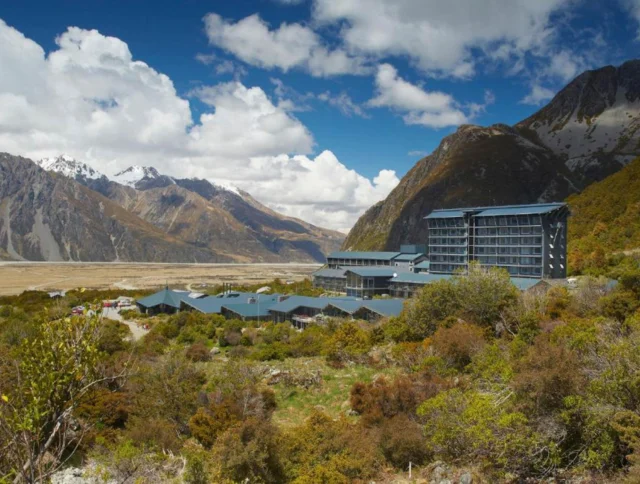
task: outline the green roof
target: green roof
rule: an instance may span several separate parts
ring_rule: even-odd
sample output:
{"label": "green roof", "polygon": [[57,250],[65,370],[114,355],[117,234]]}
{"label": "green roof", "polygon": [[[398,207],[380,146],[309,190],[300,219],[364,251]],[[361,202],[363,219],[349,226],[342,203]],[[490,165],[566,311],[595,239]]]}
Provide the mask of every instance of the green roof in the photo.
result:
{"label": "green roof", "polygon": [[383,266],[379,267],[363,266],[361,267],[355,266],[347,268],[347,272],[351,272],[359,276],[364,277],[392,277],[399,272],[397,267],[391,266]]}
{"label": "green roof", "polygon": [[373,252],[351,251],[344,251],[340,252],[334,252],[329,254],[327,258],[338,259],[351,259],[374,260],[391,260],[400,255],[400,252]]}
{"label": "green roof", "polygon": [[275,303],[271,302],[263,304],[254,303],[232,304],[223,304],[222,308],[234,313],[242,317],[266,317],[270,316],[269,308]]}
{"label": "green roof", "polygon": [[431,274],[419,273],[408,272],[404,273],[400,273],[389,282],[394,283],[398,283],[421,284],[427,284],[441,280],[446,280],[451,278],[453,276],[446,274]]}
{"label": "green roof", "polygon": [[537,278],[528,278],[512,277],[511,281],[520,291],[525,291],[539,284],[545,282],[541,279]]}
{"label": "green roof", "polygon": [[422,261],[414,266],[415,268],[420,269],[429,269],[430,267],[430,261],[426,260],[424,261]]}
{"label": "green roof", "polygon": [[425,217],[426,219],[449,218],[456,218],[463,217],[465,213],[471,213],[474,217],[493,216],[518,215],[538,215],[552,212],[561,208],[566,208],[568,204],[562,203],[540,203],[542,204],[515,205],[475,207],[448,209],[441,209],[435,210]]}
{"label": "green roof", "polygon": [[413,254],[403,253],[392,260],[397,261],[413,261],[417,259],[425,256],[425,254],[421,253]]}
{"label": "green roof", "polygon": [[137,304],[145,308],[149,308],[161,305],[169,306],[180,310],[181,301],[188,298],[188,292],[179,292],[166,288],[163,290],[151,295],[137,301]]}
{"label": "green roof", "polygon": [[346,279],[346,269],[334,269],[324,268],[317,271],[312,274],[313,277],[322,277],[331,278]]}

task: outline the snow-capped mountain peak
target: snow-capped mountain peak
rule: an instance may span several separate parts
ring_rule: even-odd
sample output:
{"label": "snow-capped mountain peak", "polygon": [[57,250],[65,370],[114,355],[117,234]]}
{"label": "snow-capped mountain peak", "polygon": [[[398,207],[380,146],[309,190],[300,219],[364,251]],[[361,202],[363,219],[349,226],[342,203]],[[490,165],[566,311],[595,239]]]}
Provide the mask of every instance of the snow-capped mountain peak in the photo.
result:
{"label": "snow-capped mountain peak", "polygon": [[134,165],[126,169],[115,174],[111,179],[116,182],[126,186],[135,187],[141,180],[152,180],[163,176],[154,167]]}
{"label": "snow-capped mountain peak", "polygon": [[86,179],[99,179],[104,176],[104,175],[88,165],[86,163],[80,162],[68,155],[64,154],[57,157],[44,158],[36,162],[40,167],[46,171],[59,173],[67,177],[75,179],[83,178]]}

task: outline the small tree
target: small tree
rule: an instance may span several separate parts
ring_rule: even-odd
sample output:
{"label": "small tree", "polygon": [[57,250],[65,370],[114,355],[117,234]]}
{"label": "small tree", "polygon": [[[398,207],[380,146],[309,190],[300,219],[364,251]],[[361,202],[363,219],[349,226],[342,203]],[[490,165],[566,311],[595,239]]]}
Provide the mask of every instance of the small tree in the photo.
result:
{"label": "small tree", "polygon": [[494,268],[486,269],[475,263],[469,265],[469,273],[465,276],[457,276],[456,285],[463,314],[479,325],[494,327],[499,322],[502,311],[516,304],[518,299],[518,290],[511,282],[509,275],[506,271]]}
{"label": "small tree", "polygon": [[18,358],[15,364],[17,385],[13,388],[0,388],[2,399],[0,403],[0,446],[5,454],[1,456],[5,464],[0,469],[5,477],[12,476],[15,482],[43,482],[63,464],[65,455],[70,456],[80,443],[85,429],[73,417],[74,411],[88,392],[99,384],[109,382],[122,382],[127,374],[126,368],[117,375],[107,375],[102,369],[101,360],[103,355],[98,349],[100,342],[100,321],[95,318],[73,318],[43,323],[35,337],[24,341],[19,349]]}

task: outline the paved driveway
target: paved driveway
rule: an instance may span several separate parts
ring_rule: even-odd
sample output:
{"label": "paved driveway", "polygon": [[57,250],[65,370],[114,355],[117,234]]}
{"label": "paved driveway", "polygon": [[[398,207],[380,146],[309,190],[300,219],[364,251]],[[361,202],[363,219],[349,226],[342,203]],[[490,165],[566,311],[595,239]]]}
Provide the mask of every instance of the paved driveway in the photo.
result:
{"label": "paved driveway", "polygon": [[103,308],[102,315],[106,318],[114,320],[119,321],[127,325],[130,329],[133,336],[133,340],[136,341],[143,337],[149,331],[140,326],[136,323],[132,321],[124,320],[120,314],[118,308]]}

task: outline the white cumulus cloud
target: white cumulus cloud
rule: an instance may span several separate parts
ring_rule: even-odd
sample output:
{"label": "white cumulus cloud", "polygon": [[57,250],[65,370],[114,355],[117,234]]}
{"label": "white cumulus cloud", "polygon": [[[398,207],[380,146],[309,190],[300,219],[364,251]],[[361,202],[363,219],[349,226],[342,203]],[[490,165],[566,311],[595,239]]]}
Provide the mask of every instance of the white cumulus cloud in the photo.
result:
{"label": "white cumulus cloud", "polygon": [[403,56],[409,58],[424,72],[464,78],[472,76],[475,70],[479,51],[485,51],[490,58],[498,53],[503,60],[521,56],[526,52],[533,51],[545,45],[552,36],[551,15],[571,3],[571,0],[494,0],[490,1],[464,0],[443,1],[437,0],[315,0],[313,14],[316,24],[340,25],[340,36],[344,49],[355,54],[380,58],[391,56]]}
{"label": "white cumulus cloud", "polygon": [[527,104],[537,106],[551,99],[556,93],[552,90],[544,87],[537,84],[533,84],[530,91],[520,102],[523,104]]}
{"label": "white cumulus cloud", "polygon": [[188,100],[178,95],[170,78],[133,57],[126,43],[117,38],[105,36],[96,31],[71,27],[56,39],[56,49],[47,54],[42,47],[0,20],[0,65],[4,68],[0,80],[0,150],[37,159],[65,152],[109,174],[134,164],[154,166],[167,174],[179,177],[197,176],[221,182],[232,183],[254,195],[258,200],[288,215],[301,216],[314,224],[343,230],[349,228],[367,207],[386,196],[398,181],[395,173],[384,170],[371,181],[346,167],[328,150],[313,159],[308,157],[314,147],[313,134],[279,101],[276,105],[260,87],[248,87],[238,81],[199,87],[191,93],[210,108],[194,123]]}
{"label": "white cumulus cloud", "polygon": [[209,42],[213,45],[233,54],[246,63],[267,69],[278,68],[285,72],[295,68],[303,69],[315,76],[324,77],[343,74],[361,74],[367,72],[362,59],[350,56],[347,52],[339,48],[331,50],[324,45],[321,38],[309,27],[296,23],[284,23],[273,30],[257,13],[233,23],[224,19],[219,14],[211,13],[204,17],[205,29]]}
{"label": "white cumulus cloud", "polygon": [[379,66],[375,79],[376,96],[369,101],[368,105],[374,107],[387,107],[402,112],[405,123],[410,124],[418,124],[435,128],[458,125],[467,122],[468,117],[458,106],[453,97],[448,94],[437,91],[428,91],[399,77],[397,70],[389,64],[383,64]]}
{"label": "white cumulus cloud", "polygon": [[271,193],[279,193],[278,201],[273,203],[273,208],[281,210],[286,209],[288,213],[306,220],[330,218],[334,221],[333,227],[346,232],[361,213],[372,205],[372,200],[380,201],[400,182],[394,170],[383,170],[371,181],[341,163],[331,151],[324,151],[314,158],[306,156],[291,156],[283,155],[275,157],[252,159],[249,168],[260,172],[266,165],[274,172],[271,178],[260,184],[253,190],[259,198],[266,198]]}

